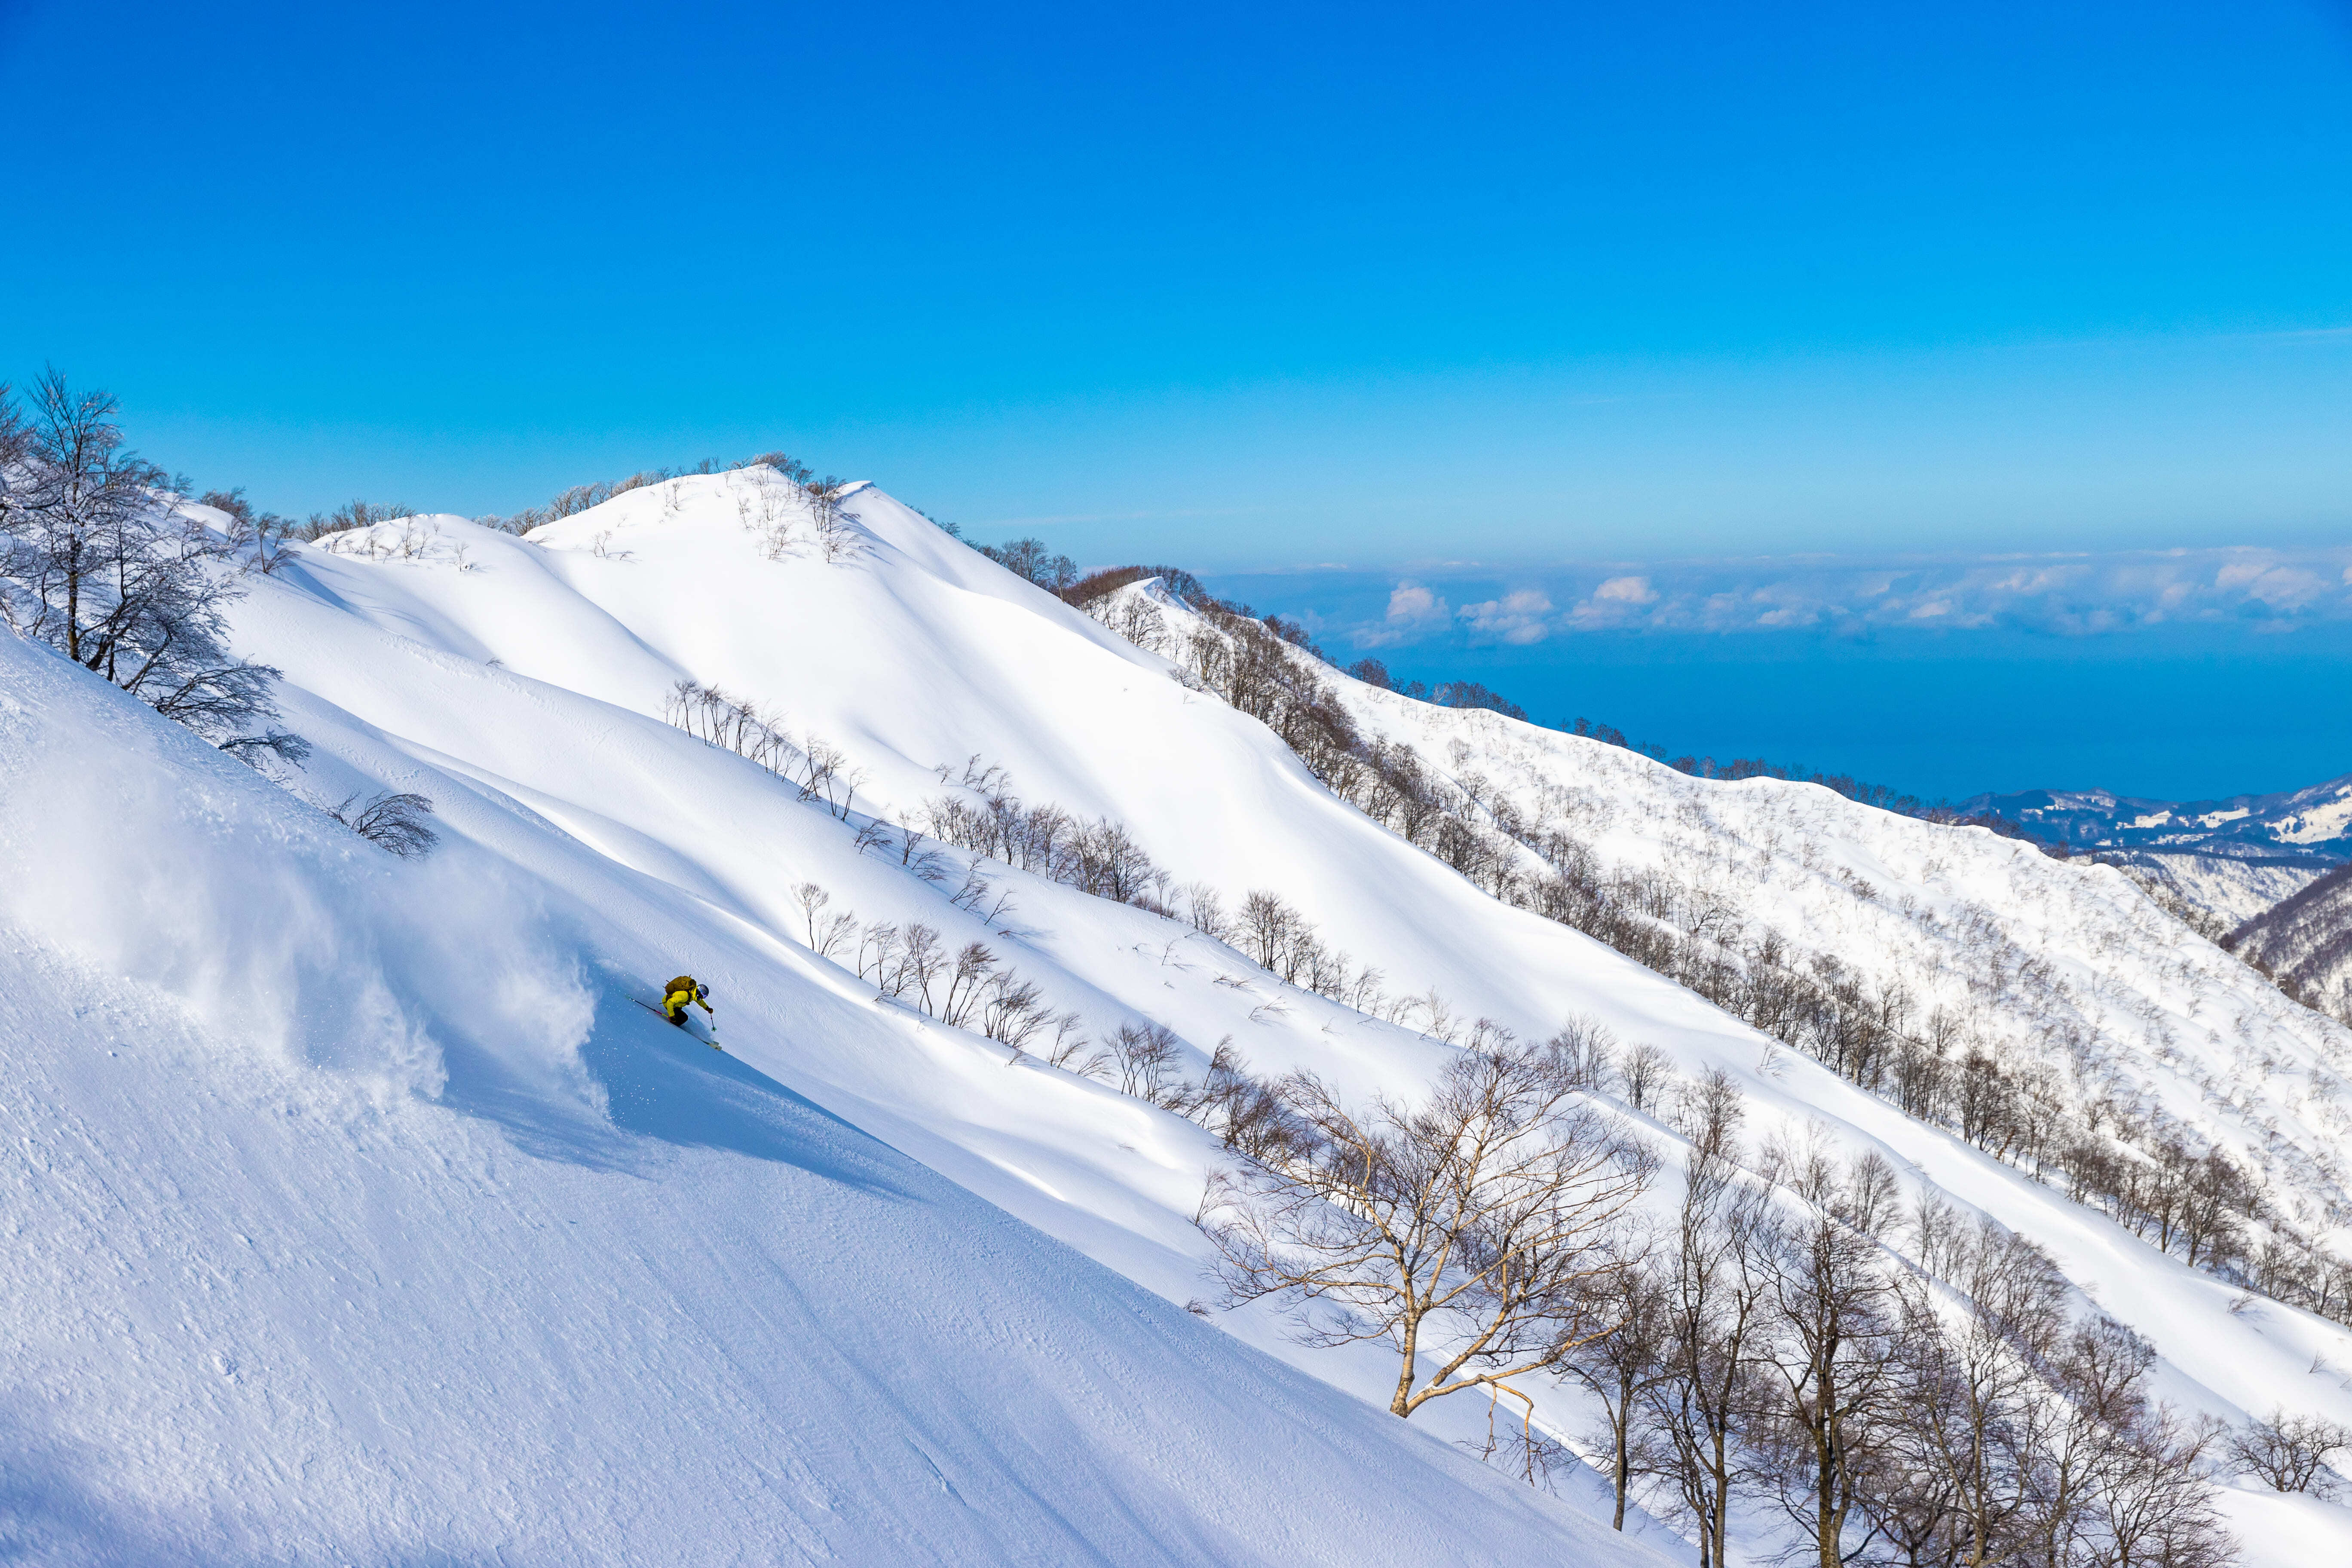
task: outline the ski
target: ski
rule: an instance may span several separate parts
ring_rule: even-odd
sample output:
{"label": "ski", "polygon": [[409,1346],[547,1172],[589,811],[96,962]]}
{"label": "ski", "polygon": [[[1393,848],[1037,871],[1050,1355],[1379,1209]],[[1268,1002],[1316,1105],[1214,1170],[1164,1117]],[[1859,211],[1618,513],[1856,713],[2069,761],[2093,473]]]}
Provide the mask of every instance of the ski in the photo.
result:
{"label": "ski", "polygon": [[[665,1023],[670,1022],[667,1013],[660,1007],[638,998],[632,996],[630,1000],[656,1016],[662,1018]],[[723,1052],[723,1047],[713,1037],[707,1041],[712,1049]],[[694,1037],[700,1038],[699,1035],[696,1037],[690,1024],[686,1028],[686,1032]]]}

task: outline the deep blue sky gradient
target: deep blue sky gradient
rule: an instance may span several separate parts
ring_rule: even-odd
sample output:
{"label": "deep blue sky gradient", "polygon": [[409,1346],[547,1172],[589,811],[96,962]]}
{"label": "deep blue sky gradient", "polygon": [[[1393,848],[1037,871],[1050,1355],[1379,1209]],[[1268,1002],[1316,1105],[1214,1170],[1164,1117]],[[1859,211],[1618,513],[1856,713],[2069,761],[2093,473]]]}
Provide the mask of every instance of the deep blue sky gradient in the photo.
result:
{"label": "deep blue sky gradient", "polygon": [[[0,0],[0,98],[11,116],[12,221],[0,254],[0,378],[54,362],[121,394],[139,444],[163,463],[298,515],[354,496],[474,513],[512,510],[578,480],[782,445],[989,536],[1033,531],[1087,563],[1155,557],[1224,573],[1759,553],[2331,544],[2352,535],[2352,20],[2342,4],[2248,4],[1048,6],[238,5]],[[1689,658],[1830,668],[1856,655],[1795,633],[1768,651],[1700,639]],[[1593,647],[1456,648],[1591,679]],[[2352,716],[2252,774],[2352,754]],[[1654,637],[1618,661],[1671,685],[1685,643]],[[2133,743],[2120,728],[2063,763],[2082,784]],[[1900,760],[1858,741],[1825,766]],[[2290,637],[2230,656],[2275,663]]]}

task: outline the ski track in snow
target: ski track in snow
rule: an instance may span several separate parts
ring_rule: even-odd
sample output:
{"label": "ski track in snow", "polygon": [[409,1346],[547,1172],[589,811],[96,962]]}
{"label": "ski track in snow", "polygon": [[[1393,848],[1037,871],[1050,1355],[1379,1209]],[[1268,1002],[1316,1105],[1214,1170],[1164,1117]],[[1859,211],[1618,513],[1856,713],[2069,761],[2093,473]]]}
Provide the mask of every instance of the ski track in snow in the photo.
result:
{"label": "ski track in snow", "polygon": [[[294,789],[320,804],[376,787],[431,795],[446,843],[425,862],[398,863],[61,661],[0,641],[5,991],[61,1001],[0,1019],[0,1127],[12,1149],[0,1544],[39,1561],[1145,1563],[1650,1561],[1598,1523],[1599,1483],[1549,1500],[1448,1447],[1484,1432],[1485,1407],[1448,1399],[1408,1425],[1387,1415],[1380,1354],[1303,1352],[1257,1310],[1196,1319],[1205,1247],[1190,1223],[1215,1142],[1193,1124],[914,1015],[806,949],[790,889],[814,879],[845,910],[983,941],[1099,1032],[1148,1017],[1204,1052],[1228,1034],[1260,1071],[1308,1066],[1355,1095],[1414,1092],[1448,1047],[1289,987],[1185,926],[999,868],[1018,911],[994,932],[761,769],[661,722],[674,681],[711,682],[840,747],[864,773],[856,811],[910,822],[968,756],[1004,766],[1022,797],[1122,822],[1177,881],[1278,891],[1401,994],[1435,986],[1459,1012],[1540,1035],[1574,1012],[1741,1081],[1757,1137],[1814,1125],[2041,1240],[2083,1292],[2157,1343],[2166,1395],[2230,1419],[2281,1404],[2352,1420],[2352,1334],[2236,1292],[1763,1037],[1582,934],[1501,905],[1329,795],[1267,731],[869,488],[853,499],[861,557],[764,559],[743,522],[756,469],[636,490],[520,542],[452,519],[353,535],[299,552],[236,610],[239,651],[284,668],[286,722],[319,748]],[[2342,1195],[2348,1119],[2326,1085],[2352,1068],[2346,1040],[2159,913],[2118,872],[2058,865],[2005,840],[1870,812],[1811,785],[1696,781],[1596,743],[1377,693],[1333,676],[1363,723],[1528,799],[1566,799],[1603,857],[1719,887],[1748,918],[1955,1001],[1973,994],[1949,923],[1981,907],[2063,986],[2025,1000],[2097,1022],[2104,1069],[2231,1147],[2316,1217]],[[2230,1491],[2250,1564],[2352,1557],[2352,1514],[2320,1502]],[[728,1056],[687,1042],[627,1002],[683,967],[711,984]],[[2004,1000],[1990,1026],[2031,1044],[2029,1008]]]}

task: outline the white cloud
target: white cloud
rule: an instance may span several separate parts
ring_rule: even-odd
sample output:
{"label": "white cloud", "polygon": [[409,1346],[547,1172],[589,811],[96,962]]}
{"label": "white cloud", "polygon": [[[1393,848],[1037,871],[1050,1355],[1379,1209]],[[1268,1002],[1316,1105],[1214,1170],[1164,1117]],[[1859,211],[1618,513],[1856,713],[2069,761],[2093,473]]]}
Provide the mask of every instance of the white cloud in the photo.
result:
{"label": "white cloud", "polygon": [[[2096,636],[2157,626],[2229,625],[2282,633],[2321,622],[2352,621],[2352,547],[2312,550],[2226,549],[2123,552],[2102,554],[1717,560],[1643,565],[1623,563],[1513,574],[1519,582],[1507,589],[1466,564],[1425,567],[1423,578],[1394,581],[1383,615],[1344,634],[1359,648],[1378,648],[1453,636],[1524,647],[1565,633],[1809,631],[1849,636],[1894,627],[1954,633],[2004,627],[2062,636]],[[1458,582],[1461,607],[1449,605],[1446,589]]]}
{"label": "white cloud", "polygon": [[2299,609],[2315,601],[2327,591],[2325,582],[2311,572],[2298,568],[2275,567],[2263,573],[2247,585],[2248,595],[2278,609]]}
{"label": "white cloud", "polygon": [[1447,613],[1446,602],[1426,587],[1410,583],[1400,583],[1391,592],[1386,617],[1391,625],[1415,625],[1433,620],[1444,620]]}
{"label": "white cloud", "polygon": [[1620,576],[1606,580],[1594,590],[1593,598],[1599,601],[1609,601],[1633,605],[1647,605],[1656,603],[1658,596],[1647,576]]}
{"label": "white cloud", "polygon": [[1616,629],[1642,626],[1654,615],[1661,597],[1647,575],[1622,575],[1608,578],[1594,588],[1589,596],[1571,607],[1565,619],[1569,625],[1586,630]]}
{"label": "white cloud", "polygon": [[1546,618],[1554,608],[1550,598],[1539,589],[1515,589],[1498,599],[1464,605],[1458,614],[1478,634],[1497,637],[1506,644],[1526,646],[1543,640],[1550,629]]}
{"label": "white cloud", "polygon": [[1357,628],[1349,637],[1354,646],[1365,648],[1393,646],[1446,626],[1452,619],[1452,610],[1446,600],[1427,587],[1409,581],[1400,581],[1391,592],[1384,618],[1381,623]]}

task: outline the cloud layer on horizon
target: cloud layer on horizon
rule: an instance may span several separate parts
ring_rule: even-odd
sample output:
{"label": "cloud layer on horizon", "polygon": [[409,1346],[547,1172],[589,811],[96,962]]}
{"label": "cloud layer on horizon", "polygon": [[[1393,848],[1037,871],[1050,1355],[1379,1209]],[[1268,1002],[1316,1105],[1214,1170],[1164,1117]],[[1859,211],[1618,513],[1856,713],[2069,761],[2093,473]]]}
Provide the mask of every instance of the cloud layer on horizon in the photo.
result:
{"label": "cloud layer on horizon", "polygon": [[[1370,650],[1460,635],[1475,643],[1528,646],[1556,637],[1599,632],[1711,634],[1797,632],[1853,636],[1892,630],[1965,631],[2013,630],[2069,637],[2103,635],[2165,626],[2235,625],[2258,632],[2284,632],[2307,624],[2352,620],[2352,548],[2299,551],[2233,548],[2099,554],[1731,560],[1561,568],[1512,574],[1500,593],[1494,575],[1435,570],[1397,579],[1380,617],[1327,627],[1354,648]],[[1465,603],[1449,603],[1449,584]]]}

